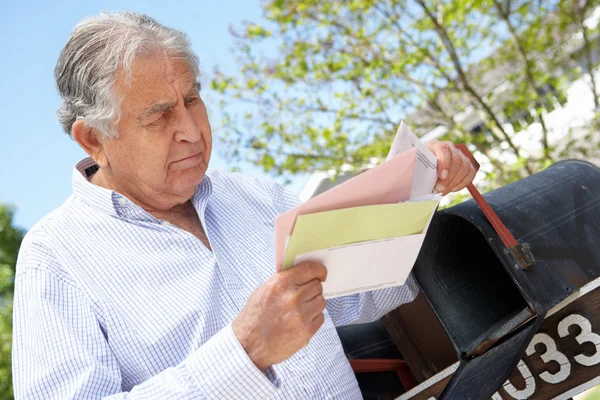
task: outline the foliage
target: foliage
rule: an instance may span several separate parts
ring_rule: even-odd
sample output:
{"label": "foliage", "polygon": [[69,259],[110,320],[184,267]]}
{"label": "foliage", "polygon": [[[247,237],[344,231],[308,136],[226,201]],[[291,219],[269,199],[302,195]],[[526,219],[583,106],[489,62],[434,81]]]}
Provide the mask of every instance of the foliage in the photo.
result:
{"label": "foliage", "polygon": [[583,399],[588,400],[600,400],[600,386],[598,386],[584,397]]}
{"label": "foliage", "polygon": [[[577,77],[593,67],[591,61],[582,67],[573,57],[571,38],[586,30],[583,20],[597,6],[598,0],[589,0],[583,4],[578,0],[531,1],[527,0],[350,0],[346,1],[268,0],[262,3],[266,22],[261,24],[250,22],[231,31],[236,40],[235,55],[242,73],[227,74],[216,67],[211,86],[222,95],[224,117],[221,135],[223,154],[232,162],[249,161],[276,176],[323,170],[360,169],[372,162],[384,158],[399,122],[404,119],[415,132],[422,134],[435,129],[444,133],[441,138],[469,144],[487,167],[487,181],[491,188],[517,179],[551,164],[557,156],[556,144],[549,140],[551,128],[545,120],[546,112],[562,101],[570,77]],[[540,127],[535,147],[526,147],[519,135],[523,127],[533,123]],[[595,51],[592,32],[587,29],[587,44],[577,54],[589,61],[588,53]],[[464,120],[464,114],[476,114],[477,120]]]}
{"label": "foliage", "polygon": [[12,385],[11,362],[12,322],[12,303],[14,287],[14,276],[18,251],[25,232],[13,225],[13,211],[10,207],[0,204],[0,400],[13,399]]}

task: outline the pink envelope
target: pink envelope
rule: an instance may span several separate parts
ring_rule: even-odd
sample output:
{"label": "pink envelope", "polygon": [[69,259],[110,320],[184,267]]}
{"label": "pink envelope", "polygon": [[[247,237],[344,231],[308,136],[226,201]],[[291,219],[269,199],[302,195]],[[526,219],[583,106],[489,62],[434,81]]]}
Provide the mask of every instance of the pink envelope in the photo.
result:
{"label": "pink envelope", "polygon": [[413,148],[396,156],[374,168],[367,171],[317,196],[303,204],[278,216],[275,220],[276,270],[280,272],[285,252],[286,240],[292,233],[297,216],[319,212],[360,206],[397,203],[403,201],[409,200],[413,182],[414,171],[417,154],[417,149]]}

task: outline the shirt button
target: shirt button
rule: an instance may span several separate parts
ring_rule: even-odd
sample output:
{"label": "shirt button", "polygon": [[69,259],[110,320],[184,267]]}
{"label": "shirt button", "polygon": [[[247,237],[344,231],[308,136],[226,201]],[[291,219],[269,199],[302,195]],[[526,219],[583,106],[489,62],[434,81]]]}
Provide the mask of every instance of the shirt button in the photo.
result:
{"label": "shirt button", "polygon": [[168,221],[164,220],[163,219],[160,223],[165,226],[171,225]]}
{"label": "shirt button", "polygon": [[125,206],[127,204],[127,200],[123,197],[121,197],[118,199],[118,203],[123,206]]}

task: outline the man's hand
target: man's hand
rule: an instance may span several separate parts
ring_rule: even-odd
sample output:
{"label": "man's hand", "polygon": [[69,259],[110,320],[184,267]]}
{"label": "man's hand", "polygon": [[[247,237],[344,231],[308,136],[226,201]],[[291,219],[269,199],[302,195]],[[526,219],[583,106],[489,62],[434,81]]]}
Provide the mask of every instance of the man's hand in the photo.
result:
{"label": "man's hand", "polygon": [[322,325],[324,321],[323,311],[327,305],[323,295],[322,282],[326,280],[327,271],[324,266],[313,262],[303,262],[292,268],[275,274],[265,283],[251,294],[242,310],[232,323],[233,332],[250,358],[259,369],[263,370],[290,357],[305,346]]}
{"label": "man's hand", "polygon": [[451,192],[456,192],[461,190],[473,181],[476,174],[476,170],[468,158],[450,142],[431,141],[426,144],[430,151],[437,157],[438,177],[439,178],[435,187],[436,192],[446,195]]}

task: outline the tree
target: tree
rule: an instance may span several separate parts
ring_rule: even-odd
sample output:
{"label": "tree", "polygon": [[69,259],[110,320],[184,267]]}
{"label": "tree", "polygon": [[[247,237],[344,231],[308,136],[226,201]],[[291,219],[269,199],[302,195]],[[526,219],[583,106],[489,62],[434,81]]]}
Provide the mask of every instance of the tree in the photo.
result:
{"label": "tree", "polygon": [[[593,32],[585,24],[586,17],[590,14],[597,3],[592,0],[578,1],[580,0],[572,0],[568,1],[564,1],[560,3],[560,15],[563,15],[563,24],[574,24],[581,35],[583,41],[582,52],[584,56],[584,72],[588,74],[590,78],[590,88],[593,94],[594,104],[597,111],[600,110],[600,102],[598,96],[597,84],[594,76],[592,72],[595,66],[593,60],[597,46],[597,42],[592,42],[590,37]],[[595,34],[599,30],[595,28]]]}
{"label": "tree", "polygon": [[0,400],[13,399],[11,364],[12,322],[12,304],[14,288],[14,279],[17,257],[19,248],[24,235],[22,230],[14,226],[13,221],[13,209],[4,205],[0,204]]}
{"label": "tree", "polygon": [[[581,21],[597,6],[597,0],[591,0],[583,6],[572,0],[545,1],[509,0],[352,0],[341,2],[324,2],[313,0],[269,0],[262,3],[266,22],[262,24],[248,22],[240,29],[231,29],[236,41],[234,52],[242,74],[226,74],[216,67],[211,86],[221,94],[224,118],[221,136],[225,157],[232,161],[247,160],[274,175],[286,175],[319,170],[361,169],[372,161],[384,159],[399,122],[404,119],[417,134],[437,129],[445,133],[441,139],[467,142],[482,160],[493,167],[487,170],[490,188],[517,179],[553,163],[556,153],[545,118],[545,109],[553,97],[561,94],[568,83],[563,73],[573,68],[563,50],[563,43],[584,26]],[[521,119],[541,125],[540,150],[527,148],[518,139]],[[479,114],[480,125],[462,120],[460,116],[472,108]],[[499,94],[497,82],[489,77],[506,81],[507,90]]]}

